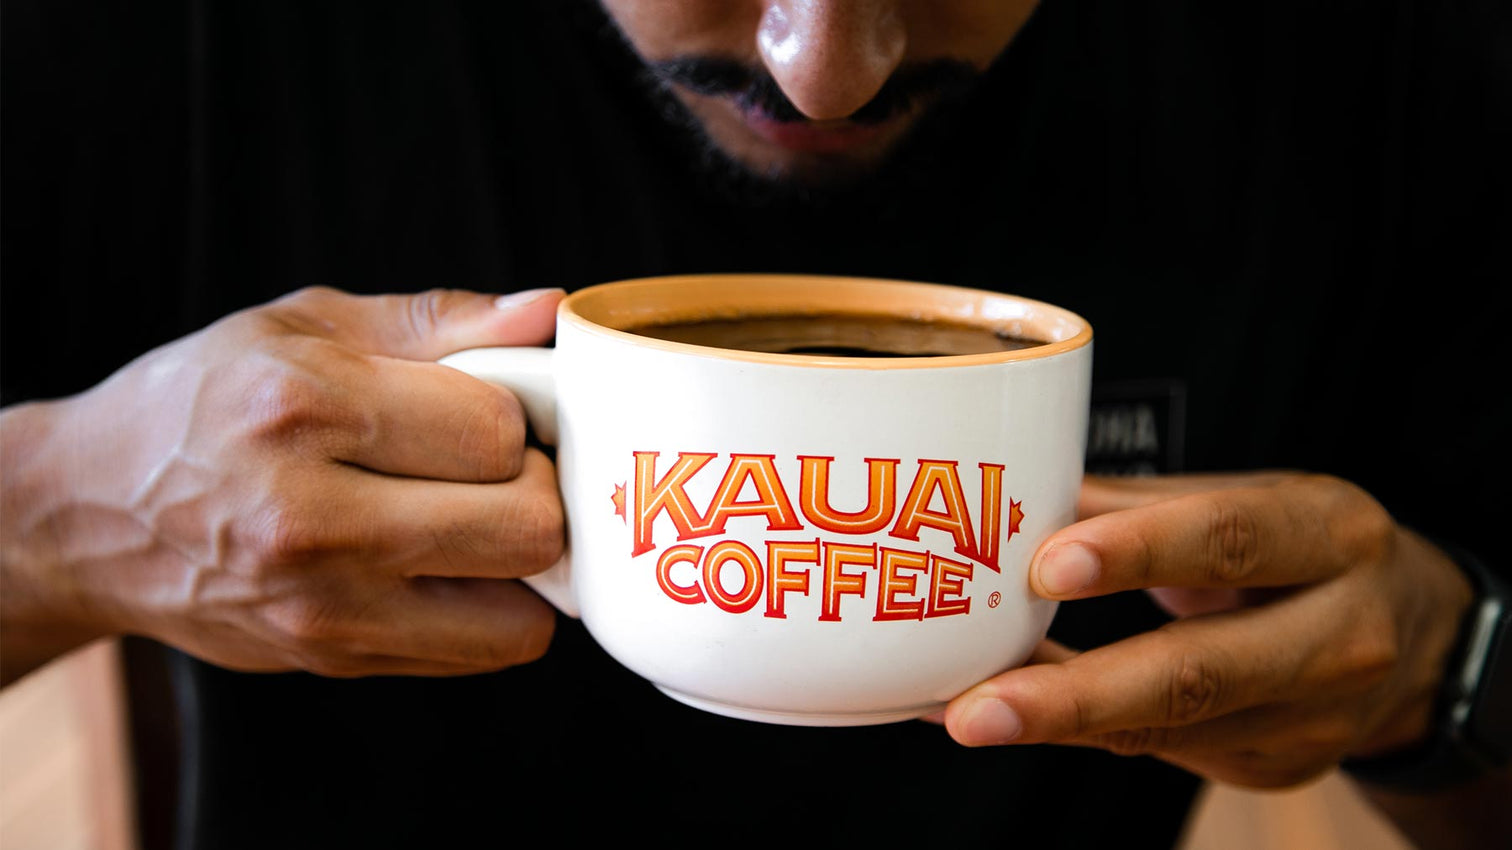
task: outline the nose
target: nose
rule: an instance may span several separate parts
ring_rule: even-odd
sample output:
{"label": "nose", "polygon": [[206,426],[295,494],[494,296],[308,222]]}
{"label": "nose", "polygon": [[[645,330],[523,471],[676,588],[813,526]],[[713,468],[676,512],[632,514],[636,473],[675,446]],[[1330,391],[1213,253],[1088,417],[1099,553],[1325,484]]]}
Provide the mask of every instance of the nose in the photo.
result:
{"label": "nose", "polygon": [[757,31],[757,45],[762,62],[797,109],[812,120],[840,119],[849,116],[871,100],[900,63],[906,46],[906,31],[895,0],[772,0],[763,12]]}

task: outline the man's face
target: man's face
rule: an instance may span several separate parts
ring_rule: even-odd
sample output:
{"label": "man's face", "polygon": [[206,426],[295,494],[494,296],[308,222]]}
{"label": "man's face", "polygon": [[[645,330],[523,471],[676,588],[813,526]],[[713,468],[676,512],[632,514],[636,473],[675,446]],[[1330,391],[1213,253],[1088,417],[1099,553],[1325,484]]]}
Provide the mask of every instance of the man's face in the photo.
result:
{"label": "man's face", "polygon": [[710,145],[751,174],[772,180],[812,183],[841,181],[872,170],[904,138],[931,106],[963,89],[1003,51],[1032,13],[1037,0],[601,0],[602,5],[658,84],[680,104]]}

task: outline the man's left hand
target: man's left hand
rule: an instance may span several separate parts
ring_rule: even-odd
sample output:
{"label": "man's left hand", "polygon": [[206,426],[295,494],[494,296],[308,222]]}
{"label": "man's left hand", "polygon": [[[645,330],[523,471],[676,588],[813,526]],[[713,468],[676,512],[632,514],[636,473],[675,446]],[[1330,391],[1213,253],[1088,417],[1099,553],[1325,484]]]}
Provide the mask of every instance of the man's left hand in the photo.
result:
{"label": "man's left hand", "polygon": [[1305,781],[1337,765],[1343,757],[1371,755],[1411,745],[1426,735],[1446,659],[1472,595],[1469,584],[1445,554],[1393,520],[1380,504],[1356,486],[1324,475],[1278,473],[1085,480],[1079,506],[1082,519],[1045,540],[1030,569],[1030,588],[1045,599],[1073,600],[1144,588],[1176,619],[1156,630],[1081,653],[1047,640],[1028,665],[992,678],[951,701],[943,719],[952,737],[966,745],[1053,743],[1098,747],[1122,754],[1150,754],[1214,780],[1253,787],[1282,787]]}

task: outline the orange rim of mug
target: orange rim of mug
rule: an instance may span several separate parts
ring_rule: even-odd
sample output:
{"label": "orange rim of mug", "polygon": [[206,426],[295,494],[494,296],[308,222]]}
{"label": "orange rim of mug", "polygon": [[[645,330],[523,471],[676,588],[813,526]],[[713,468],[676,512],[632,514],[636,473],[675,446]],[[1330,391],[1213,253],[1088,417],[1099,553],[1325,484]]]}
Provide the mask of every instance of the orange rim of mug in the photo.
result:
{"label": "orange rim of mug", "polygon": [[[931,368],[995,364],[1053,357],[1089,345],[1093,331],[1087,320],[1065,308],[1025,297],[951,285],[876,278],[818,275],[717,273],[640,278],[593,285],[569,294],[558,307],[558,319],[594,334],[652,349],[717,358],[791,366],[867,369]],[[650,338],[626,330],[651,324],[775,315],[823,315],[836,313],[901,317],[927,321],[949,321],[979,325],[1001,333],[1045,341],[1042,345],[1008,351],[950,356],[875,358],[773,353],[717,348]]]}

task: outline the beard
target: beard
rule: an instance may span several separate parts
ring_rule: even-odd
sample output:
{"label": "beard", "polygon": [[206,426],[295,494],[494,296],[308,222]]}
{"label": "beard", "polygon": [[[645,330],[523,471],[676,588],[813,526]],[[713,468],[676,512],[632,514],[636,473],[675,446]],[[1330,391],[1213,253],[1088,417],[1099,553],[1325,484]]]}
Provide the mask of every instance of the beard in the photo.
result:
{"label": "beard", "polygon": [[899,69],[869,102],[847,119],[859,125],[876,124],[919,110],[911,125],[879,160],[860,160],[840,155],[813,154],[791,167],[756,168],[733,156],[720,146],[674,91],[679,86],[701,95],[726,98],[743,110],[758,112],[772,121],[807,121],[767,72],[721,58],[687,57],[665,62],[641,63],[640,86],[669,127],[700,185],[723,198],[748,206],[769,207],[800,206],[809,208],[845,205],[888,205],[933,181],[931,175],[950,160],[951,140],[958,137],[981,73],[964,62],[945,60]]}

